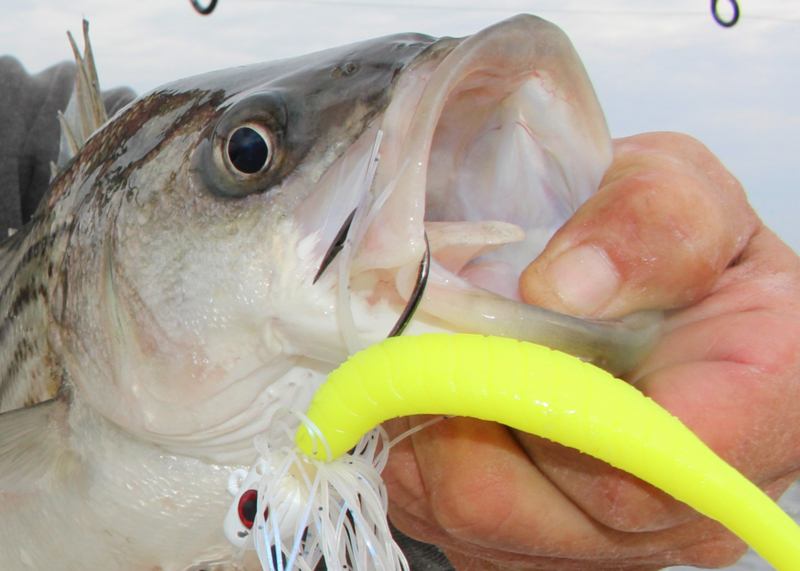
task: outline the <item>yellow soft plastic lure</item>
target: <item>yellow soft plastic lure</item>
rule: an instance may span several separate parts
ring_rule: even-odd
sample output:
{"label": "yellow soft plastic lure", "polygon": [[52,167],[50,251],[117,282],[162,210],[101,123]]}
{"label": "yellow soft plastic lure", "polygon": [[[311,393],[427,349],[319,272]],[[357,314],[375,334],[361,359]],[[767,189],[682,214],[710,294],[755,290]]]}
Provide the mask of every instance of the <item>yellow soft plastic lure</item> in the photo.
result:
{"label": "yellow soft plastic lure", "polygon": [[[328,460],[336,459],[352,448],[363,434],[389,418],[418,414],[456,415],[494,421],[580,450],[644,480],[727,527],[746,542],[779,571],[800,571],[800,528],[767,495],[721,459],[677,419],[639,391],[602,370],[563,353],[537,345],[504,338],[462,334],[433,334],[391,338],[355,355],[332,373],[316,395],[307,416],[319,430],[332,456]],[[303,424],[297,433],[297,446],[311,458],[324,458],[327,454]]]}

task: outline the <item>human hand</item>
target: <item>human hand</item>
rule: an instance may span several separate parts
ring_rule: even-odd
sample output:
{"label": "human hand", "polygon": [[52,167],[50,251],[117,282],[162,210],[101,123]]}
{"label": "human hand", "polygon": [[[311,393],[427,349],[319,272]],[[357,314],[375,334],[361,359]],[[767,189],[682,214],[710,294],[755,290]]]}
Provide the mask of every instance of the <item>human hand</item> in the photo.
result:
{"label": "human hand", "polygon": [[[710,447],[775,499],[797,478],[800,468],[800,287],[800,258],[758,220],[738,182],[704,146],[685,135],[653,132],[615,141],[615,158],[598,191],[553,238],[542,255],[527,268],[519,282],[524,301],[574,315],[615,317],[644,309],[668,309],[664,336],[646,360],[627,379],[681,420]],[[650,570],[678,564],[718,567],[733,564],[745,550],[744,544],[719,525],[649,485],[598,460],[549,441],[495,424],[455,417],[426,428],[394,447],[384,475],[389,489],[391,519],[399,529],[418,539],[441,546],[459,571],[534,569],[561,571]],[[387,425],[396,435],[422,419],[402,418]]]}

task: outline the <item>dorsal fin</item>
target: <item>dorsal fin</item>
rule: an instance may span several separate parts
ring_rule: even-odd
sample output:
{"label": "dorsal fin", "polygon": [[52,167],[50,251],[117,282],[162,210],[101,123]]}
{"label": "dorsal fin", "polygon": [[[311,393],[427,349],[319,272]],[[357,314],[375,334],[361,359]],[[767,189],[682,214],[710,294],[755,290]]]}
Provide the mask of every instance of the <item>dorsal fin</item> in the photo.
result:
{"label": "dorsal fin", "polygon": [[69,102],[64,112],[59,114],[59,119],[61,126],[61,142],[57,166],[59,170],[82,148],[86,140],[101,126],[105,123],[108,117],[102,100],[96,67],[89,37],[89,22],[83,19],[84,53],[82,57],[72,34],[68,31],[68,36],[74,55],[77,66],[75,86]]}

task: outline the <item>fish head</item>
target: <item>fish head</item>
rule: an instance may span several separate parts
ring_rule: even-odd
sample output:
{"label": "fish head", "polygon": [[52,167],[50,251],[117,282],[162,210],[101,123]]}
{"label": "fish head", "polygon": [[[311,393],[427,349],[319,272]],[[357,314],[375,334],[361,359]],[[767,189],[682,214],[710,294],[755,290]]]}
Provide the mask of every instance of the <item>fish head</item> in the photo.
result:
{"label": "fish head", "polygon": [[597,187],[613,155],[604,116],[578,56],[561,29],[533,16],[518,16],[464,39],[434,38],[416,34],[394,35],[297,58],[215,72],[168,84],[136,100],[91,137],[57,182],[49,204],[69,230],[53,313],[68,375],[84,402],[124,428],[169,447],[222,461],[250,459],[253,435],[263,431],[277,408],[304,408],[327,373],[357,348],[382,340],[405,309],[427,248],[433,257],[426,294],[408,331],[468,331],[529,337],[576,352],[606,355],[606,327],[544,312],[529,317],[515,290],[520,271],[540,252],[549,237]]}

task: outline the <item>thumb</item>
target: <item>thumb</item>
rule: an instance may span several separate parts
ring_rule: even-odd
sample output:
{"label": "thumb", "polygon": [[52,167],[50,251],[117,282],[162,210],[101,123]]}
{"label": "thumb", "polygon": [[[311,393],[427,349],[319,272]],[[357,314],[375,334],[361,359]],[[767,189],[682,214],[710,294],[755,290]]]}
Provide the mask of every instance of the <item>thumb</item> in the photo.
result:
{"label": "thumb", "polygon": [[707,148],[693,138],[675,133],[648,133],[614,141],[615,158],[596,195],[589,199],[553,237],[542,254],[524,271],[520,279],[520,290],[524,302],[574,315],[604,317],[617,317],[644,309],[668,309],[691,304],[709,293],[723,271],[733,263],[760,224],[739,183]]}

